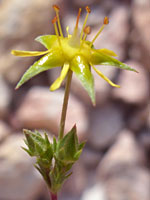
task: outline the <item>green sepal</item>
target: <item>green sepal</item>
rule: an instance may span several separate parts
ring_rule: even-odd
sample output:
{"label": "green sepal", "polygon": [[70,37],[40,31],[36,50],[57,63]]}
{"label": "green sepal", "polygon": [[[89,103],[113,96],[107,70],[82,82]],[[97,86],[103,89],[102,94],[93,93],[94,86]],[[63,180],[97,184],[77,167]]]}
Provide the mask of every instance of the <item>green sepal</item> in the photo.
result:
{"label": "green sepal", "polygon": [[41,35],[43,36],[39,36],[36,38],[34,39],[39,42],[43,45],[48,49],[51,49],[53,45],[54,44],[58,43],[58,40],[56,35]]}
{"label": "green sepal", "polygon": [[91,64],[96,65],[108,65],[123,69],[131,71],[137,72],[136,70],[123,63],[116,59],[110,56],[105,54],[105,53],[100,52],[99,50],[94,50],[94,49],[91,51],[92,53],[90,60]]}
{"label": "green sepal", "polygon": [[24,74],[19,82],[16,87],[16,89],[17,89],[26,82],[33,77],[39,74],[40,73],[50,69],[56,67],[62,66],[64,63],[64,56],[63,58],[62,53],[60,49],[55,49],[51,50],[48,54],[44,56],[33,64]]}
{"label": "green sepal", "polygon": [[93,104],[95,105],[95,98],[94,81],[93,76],[90,70],[90,66],[89,65],[86,61],[86,60],[83,56],[79,55],[78,55],[76,56],[75,56],[73,60],[72,60],[70,65],[71,69],[76,75],[81,82],[83,86],[86,90],[91,99]]}

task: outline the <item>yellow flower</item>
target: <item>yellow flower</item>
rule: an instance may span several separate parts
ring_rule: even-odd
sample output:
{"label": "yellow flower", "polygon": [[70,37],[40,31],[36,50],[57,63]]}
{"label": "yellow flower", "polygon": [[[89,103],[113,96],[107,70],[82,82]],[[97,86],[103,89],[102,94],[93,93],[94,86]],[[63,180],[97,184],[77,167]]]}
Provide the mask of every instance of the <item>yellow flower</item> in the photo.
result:
{"label": "yellow flower", "polygon": [[87,5],[86,9],[87,13],[81,32],[79,30],[78,25],[81,12],[81,7],[79,10],[74,30],[72,35],[69,34],[69,27],[66,28],[67,38],[63,35],[60,23],[59,14],[59,7],[55,5],[53,7],[56,13],[56,15],[52,21],[55,31],[56,35],[45,35],[37,37],[36,40],[45,46],[48,50],[43,52],[35,51],[24,51],[12,50],[12,54],[16,56],[20,56],[24,57],[31,56],[36,56],[45,55],[32,65],[25,73],[17,85],[16,89],[18,88],[27,81],[38,74],[42,72],[50,69],[56,67],[62,67],[61,73],[59,77],[55,80],[53,84],[51,85],[50,90],[53,91],[60,87],[62,82],[65,78],[69,70],[72,70],[79,79],[91,98],[94,105],[95,103],[95,98],[94,83],[93,76],[91,72],[91,67],[96,71],[99,76],[105,80],[112,86],[117,87],[121,87],[115,84],[110,80],[96,68],[95,69],[94,65],[109,65],[128,70],[137,72],[136,70],[130,67],[114,58],[116,55],[113,51],[106,49],[95,49],[93,44],[106,25],[109,23],[108,17],[105,17],[103,24],[96,35],[91,42],[85,39],[90,32],[90,27],[86,25],[88,17],[91,11]]}

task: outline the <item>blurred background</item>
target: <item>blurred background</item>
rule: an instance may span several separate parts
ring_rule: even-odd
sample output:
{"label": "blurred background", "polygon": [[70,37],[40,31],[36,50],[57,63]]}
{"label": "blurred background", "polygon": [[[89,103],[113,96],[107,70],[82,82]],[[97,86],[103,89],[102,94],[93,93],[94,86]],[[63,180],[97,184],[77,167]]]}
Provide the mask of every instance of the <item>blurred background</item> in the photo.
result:
{"label": "blurred background", "polygon": [[51,21],[55,14],[52,8],[52,4],[59,4],[61,11],[61,22],[65,33],[65,26],[70,26],[69,32],[73,30],[79,6],[83,8],[79,26],[82,26],[86,14],[85,5],[89,5],[92,11],[88,19],[88,23],[91,27],[92,31],[88,38],[90,40],[95,36],[103,21],[104,16],[109,16],[110,23],[96,41],[95,48],[107,48],[116,52],[120,60],[128,64],[138,70],[139,74],[122,70],[109,66],[99,66],[99,69],[107,76],[116,83],[121,85],[120,89],[111,87],[97,75],[93,73],[95,80],[96,99],[97,103],[96,107],[93,107],[88,96],[77,79],[73,77],[72,86],[67,116],[66,131],[69,130],[76,122],[80,140],[87,140],[85,148],[78,163],[73,168],[73,174],[66,182],[59,195],[61,200],[150,200],[150,72],[150,0],[52,0],[0,0],[0,200],[48,200],[48,194],[46,186],[39,173],[34,169],[33,164],[35,160],[30,158],[21,148],[24,144],[22,130],[24,128],[41,130],[42,129],[46,130],[50,138],[57,134],[64,91],[64,86],[56,92],[49,92],[49,86],[58,76],[60,72],[58,68],[43,73],[32,79],[25,84],[17,91],[14,90],[16,84],[27,68],[35,61],[40,58],[35,57],[27,58],[21,58],[13,56],[9,53],[13,49],[26,50],[44,50],[44,47],[34,40],[37,36],[47,34],[53,34],[54,30]]}

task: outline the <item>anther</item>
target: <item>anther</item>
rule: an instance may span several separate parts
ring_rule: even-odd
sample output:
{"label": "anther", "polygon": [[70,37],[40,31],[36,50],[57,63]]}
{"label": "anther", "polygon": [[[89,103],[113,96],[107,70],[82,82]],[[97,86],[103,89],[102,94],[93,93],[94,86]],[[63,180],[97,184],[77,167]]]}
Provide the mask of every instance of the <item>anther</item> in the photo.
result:
{"label": "anther", "polygon": [[52,24],[55,24],[57,21],[57,16],[55,16],[52,20]]}
{"label": "anther", "polygon": [[107,17],[105,17],[103,23],[103,24],[108,25],[109,23],[109,18]]}
{"label": "anther", "polygon": [[91,27],[90,26],[86,26],[84,29],[84,33],[88,35],[89,34],[91,33]]}
{"label": "anther", "polygon": [[86,39],[87,35],[91,33],[91,27],[89,26],[85,26],[84,31],[83,29],[84,32],[84,34],[83,41],[87,40]]}
{"label": "anther", "polygon": [[87,13],[91,13],[91,10],[87,5],[86,8]]}
{"label": "anther", "polygon": [[60,9],[57,5],[53,5],[53,8],[55,11],[59,11]]}

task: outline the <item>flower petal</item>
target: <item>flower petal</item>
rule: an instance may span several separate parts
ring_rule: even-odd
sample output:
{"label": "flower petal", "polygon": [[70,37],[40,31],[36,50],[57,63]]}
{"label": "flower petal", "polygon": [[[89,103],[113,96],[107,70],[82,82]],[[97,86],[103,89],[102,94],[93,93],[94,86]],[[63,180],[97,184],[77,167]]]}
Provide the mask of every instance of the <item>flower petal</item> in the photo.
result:
{"label": "flower petal", "polygon": [[98,70],[92,65],[93,68],[99,76],[100,76],[111,85],[111,86],[120,88],[120,86],[116,84],[115,84],[110,80],[102,73]]}
{"label": "flower petal", "polygon": [[71,69],[76,75],[79,79],[83,85],[83,86],[87,91],[91,99],[93,104],[95,104],[95,96],[94,85],[94,81],[93,77],[91,73],[89,64],[87,62],[84,57],[77,55],[79,56],[75,56],[75,57],[72,61],[70,67],[71,65]]}
{"label": "flower petal", "polygon": [[109,56],[117,57],[117,54],[111,50],[103,48],[104,49],[98,49],[99,52],[101,53],[101,52]]}
{"label": "flower petal", "polygon": [[53,45],[55,42],[57,44],[58,43],[57,36],[55,35],[41,35],[43,36],[38,36],[35,40],[39,42],[44,45],[47,49],[50,49]]}
{"label": "flower petal", "polygon": [[16,50],[12,50],[11,53],[12,54],[16,56],[25,57],[34,56],[38,56],[43,55],[48,53],[50,51],[24,51]]}
{"label": "flower petal", "polygon": [[99,52],[99,50],[95,50],[93,49],[91,50],[92,56],[91,54],[90,62],[94,65],[109,65],[117,67],[123,69],[131,71],[137,72],[136,70],[123,63],[112,57],[105,54],[106,53]]}
{"label": "flower petal", "polygon": [[59,88],[62,82],[65,78],[68,72],[69,68],[69,64],[67,61],[66,64],[65,62],[61,72],[60,76],[56,79],[52,85],[51,84],[50,90],[53,91]]}
{"label": "flower petal", "polygon": [[39,60],[32,65],[25,73],[22,77],[18,84],[17,83],[16,89],[17,89],[23,84],[33,77],[42,72],[55,67],[62,66],[64,62],[64,58],[60,50],[58,48],[56,51],[56,49],[52,51],[48,54],[44,56]]}

